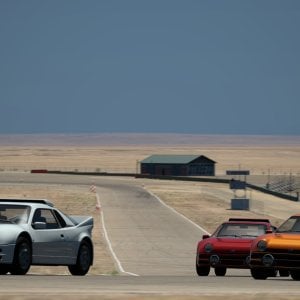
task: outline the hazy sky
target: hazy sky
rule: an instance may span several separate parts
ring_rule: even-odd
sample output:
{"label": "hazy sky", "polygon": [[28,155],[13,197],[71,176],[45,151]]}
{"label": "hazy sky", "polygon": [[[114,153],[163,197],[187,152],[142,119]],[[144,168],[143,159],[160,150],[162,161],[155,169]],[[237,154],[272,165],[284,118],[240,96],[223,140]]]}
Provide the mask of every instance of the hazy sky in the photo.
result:
{"label": "hazy sky", "polygon": [[0,0],[0,133],[38,133],[157,132],[213,134],[261,134],[300,135],[300,1],[280,0],[238,0],[234,1],[166,0]]}

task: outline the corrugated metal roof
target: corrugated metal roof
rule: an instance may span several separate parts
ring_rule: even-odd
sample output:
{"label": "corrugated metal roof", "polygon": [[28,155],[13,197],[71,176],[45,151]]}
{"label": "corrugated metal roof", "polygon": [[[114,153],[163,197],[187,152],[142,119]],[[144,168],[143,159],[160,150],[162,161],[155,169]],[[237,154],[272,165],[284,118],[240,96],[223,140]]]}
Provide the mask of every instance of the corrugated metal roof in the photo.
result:
{"label": "corrugated metal roof", "polygon": [[187,164],[201,156],[198,155],[153,155],[141,161],[141,163],[154,163],[173,164]]}

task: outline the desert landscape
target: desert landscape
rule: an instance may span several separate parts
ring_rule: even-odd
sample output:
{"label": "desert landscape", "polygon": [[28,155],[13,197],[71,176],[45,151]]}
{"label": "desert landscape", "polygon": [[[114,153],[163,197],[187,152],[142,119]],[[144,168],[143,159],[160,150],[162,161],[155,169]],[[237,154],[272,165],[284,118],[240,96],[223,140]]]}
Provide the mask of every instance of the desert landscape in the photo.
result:
{"label": "desert landscape", "polygon": [[[297,181],[300,173],[300,137],[256,137],[227,136],[145,135],[122,134],[116,135],[101,134],[93,136],[75,135],[56,135],[0,136],[0,171],[5,172],[28,172],[33,169],[45,169],[49,170],[130,173],[139,173],[139,167],[138,162],[152,154],[204,154],[217,162],[217,176],[224,176],[227,169],[248,169],[252,175],[247,179],[264,184],[270,177],[294,175]],[[220,193],[207,193],[207,190],[224,190],[228,192],[228,186],[220,184],[176,182],[176,184],[169,181],[161,182],[144,180],[145,187],[171,206],[210,232],[214,230],[220,221],[220,215],[225,220],[232,215],[255,216],[258,211],[262,212],[263,202],[263,197],[270,197],[259,192],[259,196],[253,192],[252,211],[228,211],[230,196],[220,197]],[[101,228],[99,215],[95,208],[95,195],[88,190],[81,187],[77,188],[21,185],[4,185],[0,183],[0,197],[47,198],[52,199],[57,206],[70,214],[82,214],[82,206],[85,213],[94,215],[96,228]],[[103,274],[117,274],[100,233],[95,238],[95,245],[98,256],[90,273]],[[271,217],[273,223],[278,225],[283,219]],[[33,267],[31,272],[38,272],[38,268]]]}
{"label": "desert landscape", "polygon": [[0,135],[0,171],[28,171],[32,169],[41,169],[71,171],[107,172],[126,173],[138,173],[140,161],[153,154],[186,154],[205,155],[216,162],[216,175],[221,176],[225,174],[227,169],[248,169],[254,175],[300,175],[300,136],[248,136],[167,134],[119,134],[100,134],[56,135],[52,134],[40,135],[31,134],[23,135]]}
{"label": "desert landscape", "polygon": [[[59,170],[64,171],[114,172],[139,173],[139,161],[153,154],[204,154],[217,162],[217,176],[224,176],[227,169],[249,169],[252,175],[248,179],[263,184],[272,177],[293,175],[299,181],[300,167],[300,137],[290,138],[285,146],[287,140],[278,138],[262,139],[234,137],[202,137],[201,143],[193,136],[189,141],[188,137],[181,138],[182,143],[174,143],[180,139],[173,136],[152,138],[143,137],[139,143],[133,144],[131,134],[127,139],[124,135],[120,141],[113,140],[109,136],[110,144],[99,137],[99,145],[92,139],[79,139],[79,137],[52,138],[31,136],[26,139],[22,136],[12,138],[10,142],[7,137],[0,136],[0,171],[13,173],[28,172],[33,169]],[[251,202],[251,209],[247,211],[236,211],[230,210],[230,200],[233,195],[226,184],[191,182],[179,182],[116,177],[115,180],[129,180],[138,181],[144,188],[158,197],[168,205],[211,233],[221,221],[226,220],[231,216],[248,217],[268,217],[274,225],[278,225],[286,218],[270,215],[264,208],[264,201],[276,201],[282,206],[285,200],[279,200],[275,197],[254,191],[248,191]],[[102,229],[100,212],[95,208],[96,200],[95,194],[88,187],[55,185],[5,184],[0,182],[0,198],[46,198],[52,200],[57,207],[69,214],[85,214],[94,216],[95,224],[93,235],[96,257],[89,274],[118,275],[118,272],[104,239]],[[33,266],[30,270],[30,274],[67,274],[67,269],[63,267],[39,267]]]}

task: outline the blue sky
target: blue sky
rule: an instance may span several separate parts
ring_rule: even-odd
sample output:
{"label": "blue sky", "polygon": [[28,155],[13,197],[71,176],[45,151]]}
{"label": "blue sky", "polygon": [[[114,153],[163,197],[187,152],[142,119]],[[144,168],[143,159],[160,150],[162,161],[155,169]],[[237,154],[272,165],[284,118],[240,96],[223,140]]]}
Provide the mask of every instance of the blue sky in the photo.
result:
{"label": "blue sky", "polygon": [[47,0],[0,0],[0,133],[83,133],[112,132],[190,133],[201,134],[249,134],[300,135],[300,1],[282,0],[222,1],[178,0]]}

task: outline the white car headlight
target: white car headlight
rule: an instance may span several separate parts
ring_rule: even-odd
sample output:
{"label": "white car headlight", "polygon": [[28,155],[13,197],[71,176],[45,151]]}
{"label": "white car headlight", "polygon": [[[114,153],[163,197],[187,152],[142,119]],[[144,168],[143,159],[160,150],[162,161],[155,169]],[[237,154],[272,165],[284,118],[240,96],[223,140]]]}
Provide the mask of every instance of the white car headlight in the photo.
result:
{"label": "white car headlight", "polygon": [[265,240],[261,240],[257,243],[257,247],[259,251],[266,251],[267,247],[267,242]]}

